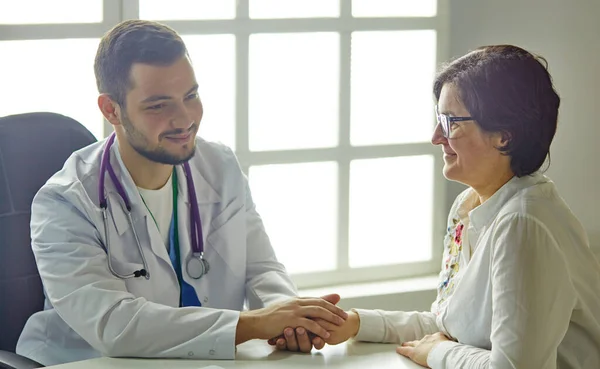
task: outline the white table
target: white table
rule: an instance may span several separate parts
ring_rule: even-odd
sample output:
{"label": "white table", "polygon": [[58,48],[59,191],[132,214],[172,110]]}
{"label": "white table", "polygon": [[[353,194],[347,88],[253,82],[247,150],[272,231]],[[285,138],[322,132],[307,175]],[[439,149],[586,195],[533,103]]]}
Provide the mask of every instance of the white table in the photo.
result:
{"label": "white table", "polygon": [[159,368],[186,369],[199,369],[213,365],[224,368],[258,368],[267,369],[276,368],[280,369],[295,368],[328,368],[363,369],[367,368],[422,369],[422,367],[394,352],[397,345],[391,344],[376,344],[357,342],[349,342],[334,346],[327,346],[320,351],[313,350],[311,354],[303,354],[277,351],[263,341],[251,341],[238,346],[236,360],[218,361],[146,359],[129,359],[101,358],[49,367],[53,369],[149,369]]}

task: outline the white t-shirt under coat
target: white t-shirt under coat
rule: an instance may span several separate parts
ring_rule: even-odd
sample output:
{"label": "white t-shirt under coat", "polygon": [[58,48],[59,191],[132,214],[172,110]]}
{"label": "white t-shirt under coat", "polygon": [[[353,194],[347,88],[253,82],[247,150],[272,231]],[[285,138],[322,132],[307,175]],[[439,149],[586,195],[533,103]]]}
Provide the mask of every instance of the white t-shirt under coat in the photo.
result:
{"label": "white t-shirt under coat", "polygon": [[143,188],[138,187],[139,192],[150,213],[147,215],[153,218],[164,241],[167,250],[169,250],[169,233],[172,220],[173,210],[173,201],[172,174],[166,183],[162,188],[155,190],[141,189]]}

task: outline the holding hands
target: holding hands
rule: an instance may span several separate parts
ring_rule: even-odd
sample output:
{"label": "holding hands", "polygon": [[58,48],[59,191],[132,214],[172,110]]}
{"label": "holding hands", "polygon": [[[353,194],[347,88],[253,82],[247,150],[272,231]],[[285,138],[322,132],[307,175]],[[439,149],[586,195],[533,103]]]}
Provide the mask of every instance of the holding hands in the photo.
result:
{"label": "holding hands", "polygon": [[[308,325],[287,325],[281,334],[268,340],[269,344],[274,345],[280,350],[297,351],[307,353],[311,351],[313,347],[319,350],[323,348],[325,344],[336,345],[356,336],[360,327],[360,319],[357,313],[353,311],[345,312],[335,306],[341,298],[337,294],[325,295],[320,299],[300,299],[306,303],[312,303],[321,299],[320,306],[326,306],[332,315],[326,314],[322,316],[310,315],[303,317],[315,324]],[[440,343],[451,339],[439,332],[432,335],[427,335],[420,340],[405,342],[397,348],[396,352],[410,359],[421,366],[427,367],[427,359],[431,350]]]}
{"label": "holding hands", "polygon": [[[300,335],[302,347],[306,348],[306,341],[309,331],[323,340],[329,339],[330,334],[326,329],[343,325],[348,317],[347,313],[324,298],[296,298],[261,309],[241,312],[236,331],[236,345],[251,339],[269,339],[279,335],[289,327],[297,328],[296,332]],[[334,301],[339,301],[339,295],[328,295],[327,298]],[[295,339],[296,350],[299,346]],[[293,341],[289,348],[294,348]]]}
{"label": "holding hands", "polygon": [[[344,342],[357,334],[359,326],[359,321],[358,314],[352,311],[345,313],[346,318],[340,325],[319,317],[313,317],[312,320],[325,330],[329,334],[324,336],[313,331],[305,326],[290,326],[286,327],[282,334],[273,338],[269,339],[269,344],[274,345],[280,350],[298,351],[307,353],[311,351],[313,347],[319,350],[323,348],[325,344],[335,345]],[[339,295],[335,294],[322,296],[322,299],[334,305],[338,303],[340,299]]]}

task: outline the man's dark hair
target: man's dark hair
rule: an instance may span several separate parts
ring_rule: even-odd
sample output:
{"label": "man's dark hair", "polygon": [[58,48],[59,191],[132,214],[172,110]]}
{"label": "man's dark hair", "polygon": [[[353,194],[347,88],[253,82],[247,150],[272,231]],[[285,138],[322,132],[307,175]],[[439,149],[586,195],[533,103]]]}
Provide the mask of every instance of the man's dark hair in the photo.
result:
{"label": "man's dark hair", "polygon": [[511,158],[511,168],[514,174],[519,177],[531,174],[538,170],[549,155],[550,146],[556,131],[560,98],[555,90],[544,58],[536,56],[521,48],[510,45],[495,45],[481,47],[443,66],[435,79],[433,93],[438,101],[443,86],[450,83],[457,87],[460,99],[476,122],[484,131],[502,133],[506,140],[506,145],[497,148]]}
{"label": "man's dark hair", "polygon": [[105,34],[100,42],[95,59],[94,70],[98,89],[100,93],[106,93],[121,106],[125,106],[125,97],[128,91],[133,87],[130,75],[133,64],[138,63],[160,66],[166,66],[172,64],[187,54],[187,49],[181,37],[171,28],[165,25],[155,22],[140,20],[127,20],[117,25]]}

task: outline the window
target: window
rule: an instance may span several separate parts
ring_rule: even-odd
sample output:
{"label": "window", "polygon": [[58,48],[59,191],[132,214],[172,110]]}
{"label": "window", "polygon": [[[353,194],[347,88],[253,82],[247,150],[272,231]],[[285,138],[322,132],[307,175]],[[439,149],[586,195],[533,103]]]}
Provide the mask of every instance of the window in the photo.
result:
{"label": "window", "polygon": [[96,104],[97,90],[93,70],[94,59],[100,37],[118,20],[117,13],[119,6],[113,1],[91,0],[83,2],[78,0],[21,0],[0,2],[0,55],[4,55],[0,61],[0,78],[2,85],[0,92],[0,116],[23,113],[45,111],[59,113],[76,119],[98,138],[104,137],[103,119]]}
{"label": "window", "polygon": [[[301,288],[397,278],[438,273],[441,257],[441,247],[445,222],[441,155],[428,141],[435,123],[431,87],[437,63],[447,58],[447,3],[440,0],[178,0],[167,3],[161,0],[89,0],[84,8],[79,1],[58,0],[48,9],[42,0],[17,2],[29,10],[16,12],[0,5],[0,53],[21,56],[2,60],[0,78],[4,83],[0,115],[35,110],[51,110],[76,118],[100,138],[110,133],[96,106],[92,64],[98,39],[120,20],[134,18],[157,20],[174,27],[184,38],[196,71],[205,112],[199,135],[233,147],[249,180],[255,201],[278,256]],[[22,82],[24,78],[9,71],[27,64],[32,91]]]}
{"label": "window", "polygon": [[354,17],[432,17],[436,16],[437,10],[437,0],[405,0],[401,1],[397,0],[352,0],[352,13]]}
{"label": "window", "polygon": [[140,19],[158,20],[203,20],[226,19],[235,19],[235,10],[236,0],[171,0],[167,3],[163,0],[139,0],[139,15]]}
{"label": "window", "polygon": [[94,56],[98,45],[99,39],[61,39],[57,40],[36,40],[0,41],[0,55],[11,55],[1,60],[0,77],[3,86],[0,90],[0,116],[36,111],[46,111],[59,113],[71,117],[83,124],[98,138],[103,137],[102,118],[96,103],[97,91],[93,71]]}
{"label": "window", "polygon": [[312,162],[250,166],[250,183],[257,208],[263,219],[273,245],[282,246],[276,248],[278,258],[286,267],[290,273],[303,273],[329,271],[335,271],[337,264],[337,225],[338,174],[337,162]]}
{"label": "window", "polygon": [[235,82],[235,35],[224,35],[184,35],[183,38],[193,64],[199,87],[199,94],[204,107],[204,113],[201,125],[202,136],[208,140],[221,142],[230,147],[235,148],[235,119],[236,115],[235,98],[236,89]]}
{"label": "window", "polygon": [[431,94],[436,58],[436,36],[433,30],[404,30],[400,31],[361,31],[352,33],[351,48],[351,102],[350,106],[351,116],[350,140],[352,145],[359,146],[426,142],[429,138],[432,130],[430,124],[415,124],[415,122],[429,122],[431,115]]}
{"label": "window", "polygon": [[84,2],[79,0],[55,0],[51,1],[43,0],[19,0],[17,1],[4,1],[0,2],[0,24],[11,24],[15,25],[24,24],[57,24],[80,23],[99,23],[103,21],[102,0],[88,0]]}
{"label": "window", "polygon": [[[442,190],[441,157],[429,141],[434,125],[431,88],[437,62],[441,60],[445,30],[444,4],[435,0],[404,1],[384,0],[279,0],[197,1],[174,5],[168,11],[156,0],[140,0],[139,14],[142,18],[163,20],[188,38],[232,37],[227,41],[202,45],[191,43],[191,52],[209,56],[206,65],[195,64],[197,75],[207,74],[211,80],[202,92],[207,115],[199,135],[232,143],[243,168],[248,175],[255,202],[278,256],[301,287],[438,273],[443,230],[445,226]],[[235,117],[227,107],[233,105],[235,95]],[[217,110],[213,119],[207,119],[211,109]]]}
{"label": "window", "polygon": [[340,5],[340,0],[305,0],[301,1],[293,0],[250,0],[249,5],[249,17],[253,19],[269,19],[302,18],[335,17],[339,17]]}
{"label": "window", "polygon": [[249,44],[249,147],[252,152],[334,147],[338,146],[339,76],[339,34],[332,32],[308,32],[306,33],[266,33],[250,35]]}

